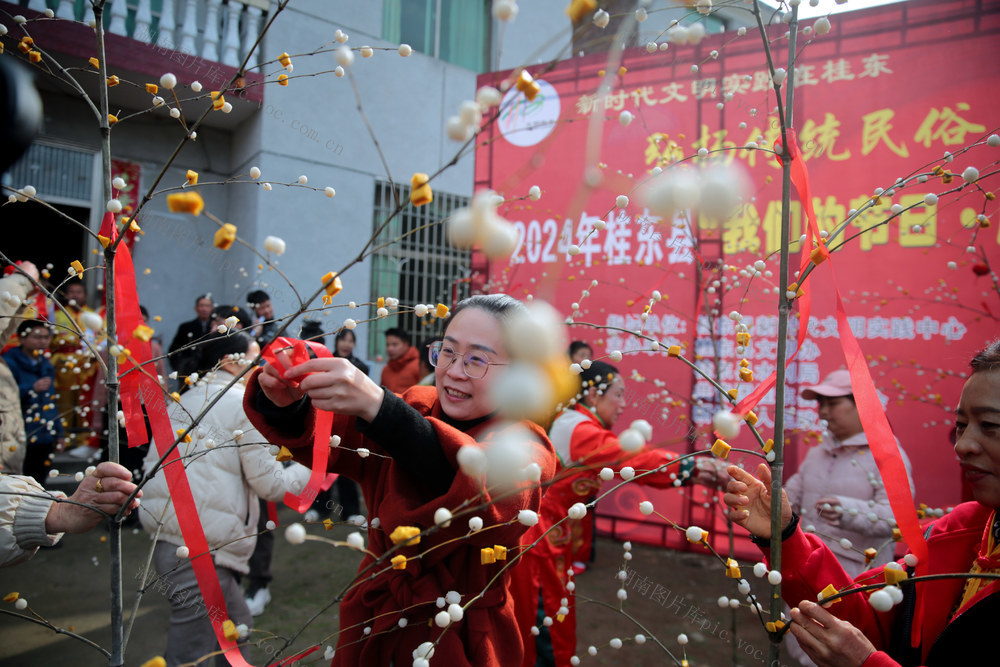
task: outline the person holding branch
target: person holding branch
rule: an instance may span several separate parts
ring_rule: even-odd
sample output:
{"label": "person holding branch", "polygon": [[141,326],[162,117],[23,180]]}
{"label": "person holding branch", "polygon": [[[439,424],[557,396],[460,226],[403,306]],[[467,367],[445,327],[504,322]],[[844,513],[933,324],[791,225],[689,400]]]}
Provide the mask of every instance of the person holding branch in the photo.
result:
{"label": "person holding branch", "polygon": [[[972,373],[964,387],[956,410],[956,451],[965,480],[971,485],[975,502],[962,503],[930,526],[927,532],[928,563],[919,563],[911,553],[897,563],[865,572],[852,581],[831,550],[817,536],[803,532],[784,492],[781,505],[782,547],[782,596],[792,606],[790,630],[806,654],[819,665],[886,667],[900,665],[994,665],[997,656],[988,639],[1000,612],[1000,527],[997,520],[1000,503],[1000,339],[977,353],[970,362]],[[728,470],[732,477],[724,497],[733,521],[749,530],[763,550],[768,547],[771,536],[769,468],[762,463],[755,476],[733,465]],[[826,607],[813,601],[830,585],[838,591],[900,579],[904,568],[907,576],[899,586],[901,601],[884,589],[848,594]],[[907,582],[915,574],[937,578]]]}
{"label": "person holding branch", "polygon": [[[505,666],[521,664],[522,650],[509,587],[511,569],[488,558],[499,550],[503,560],[538,514],[543,486],[553,477],[557,458],[543,429],[528,420],[513,424],[498,417],[494,388],[512,360],[504,333],[504,324],[526,310],[522,303],[506,295],[479,295],[461,301],[450,315],[442,340],[431,347],[430,362],[435,368],[435,387],[415,386],[398,395],[376,384],[345,358],[314,358],[284,370],[267,364],[250,378],[244,405],[247,415],[268,441],[288,447],[297,460],[311,466],[314,436],[332,437],[328,469],[359,482],[370,516],[365,551],[356,584],[348,590],[339,607],[340,627],[333,665],[400,665],[428,659],[433,648],[434,662],[454,666]],[[512,438],[538,476],[500,489],[487,483],[485,475],[459,462],[485,456],[485,449]],[[332,434],[314,434],[319,410],[334,412]],[[461,507],[480,507],[471,518],[449,519]],[[289,362],[286,350],[276,351],[278,362]],[[353,537],[355,548],[362,548],[360,535]]]}

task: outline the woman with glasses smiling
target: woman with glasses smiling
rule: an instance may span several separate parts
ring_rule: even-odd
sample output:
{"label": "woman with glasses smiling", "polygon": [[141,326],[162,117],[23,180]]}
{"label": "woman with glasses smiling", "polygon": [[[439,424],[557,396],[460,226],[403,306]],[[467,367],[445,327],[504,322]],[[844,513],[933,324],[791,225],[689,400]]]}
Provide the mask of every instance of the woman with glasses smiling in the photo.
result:
{"label": "woman with glasses smiling", "polygon": [[[248,416],[269,442],[287,446],[301,463],[310,464],[317,409],[335,412],[333,434],[341,437],[340,446],[331,450],[329,469],[359,482],[369,511],[368,550],[358,572],[365,571],[340,604],[340,629],[333,665],[402,665],[427,656],[425,642],[434,642],[434,661],[450,665],[520,665],[523,651],[509,588],[509,571],[503,562],[483,564],[483,548],[515,547],[526,527],[517,521],[522,510],[538,511],[544,485],[553,477],[557,458],[543,429],[527,420],[514,425],[499,418],[491,389],[511,361],[504,337],[504,323],[525,309],[522,303],[506,295],[482,295],[461,301],[451,314],[441,342],[431,347],[429,358],[435,373],[435,387],[415,386],[398,396],[374,383],[343,358],[312,359],[281,373],[270,365],[256,372],[249,382],[244,405]],[[463,446],[480,447],[512,425],[529,431],[531,440],[524,445],[541,471],[541,480],[498,493],[480,476],[470,476],[459,470],[458,453]],[[408,557],[404,569],[392,569],[386,559],[369,569],[376,558],[395,547],[389,535],[400,525],[427,529],[441,522],[434,517],[440,508],[456,512],[463,506],[485,506],[471,519],[456,519],[394,553]],[[445,631],[437,622],[444,602],[455,615]]]}

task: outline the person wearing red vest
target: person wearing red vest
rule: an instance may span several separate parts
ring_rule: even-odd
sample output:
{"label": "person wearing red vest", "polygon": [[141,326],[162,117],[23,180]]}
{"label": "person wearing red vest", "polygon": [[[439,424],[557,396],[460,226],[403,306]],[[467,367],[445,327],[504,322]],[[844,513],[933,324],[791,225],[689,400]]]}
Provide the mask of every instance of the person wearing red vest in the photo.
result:
{"label": "person wearing red vest", "polygon": [[404,329],[393,328],[385,331],[386,343],[386,349],[389,361],[382,371],[381,378],[381,384],[394,393],[401,394],[411,387],[418,384],[421,378],[418,349],[412,345],[411,337]]}
{"label": "person wearing red vest", "polygon": [[[971,362],[972,374],[964,386],[956,412],[956,439],[955,448],[965,480],[971,484],[975,502],[963,503],[932,524],[927,533],[928,558],[923,564],[910,553],[896,566],[907,571],[908,577],[930,575],[972,575],[903,583],[898,603],[887,590],[849,594],[826,609],[813,601],[828,584],[839,590],[886,581],[885,569],[868,570],[852,581],[829,548],[816,536],[803,532],[786,498],[782,498],[782,595],[793,606],[791,631],[809,657],[818,664],[874,667],[996,664],[996,651],[989,639],[1000,617],[1000,579],[975,577],[981,574],[1000,575],[1000,524],[997,519],[1000,506],[1000,339],[979,352]],[[724,498],[733,520],[750,531],[762,549],[770,545],[770,470],[762,464],[756,477],[736,467],[728,468],[732,478]]]}
{"label": "person wearing red vest", "polygon": [[[610,467],[619,471],[626,466],[640,472],[666,467],[658,473],[636,479],[638,483],[660,488],[678,486],[698,474],[698,481],[715,482],[715,467],[710,459],[696,467],[694,458],[677,463],[678,455],[667,450],[650,448],[631,453],[625,451],[611,429],[627,406],[624,380],[617,368],[604,362],[592,361],[581,375],[583,390],[574,405],[560,413],[550,429],[550,437],[561,464],[555,480],[546,491],[542,501],[539,523],[523,535],[521,546],[534,545],[524,553],[515,573],[515,599],[520,630],[525,646],[524,667],[534,666],[537,654],[535,636],[545,634],[536,623],[540,604],[551,623],[547,628],[557,666],[569,665],[576,648],[574,585],[570,573],[574,544],[573,535],[588,518],[564,520],[575,503],[585,503],[601,489],[601,468]],[[633,428],[649,428],[648,423],[634,423]]]}
{"label": "person wearing red vest", "polygon": [[[526,310],[519,301],[504,295],[480,295],[461,301],[450,315],[442,343],[433,346],[430,360],[435,369],[436,387],[416,386],[399,396],[375,384],[346,359],[330,357],[310,360],[286,370],[284,376],[271,364],[256,372],[249,381],[244,407],[251,420],[268,441],[289,447],[298,461],[311,465],[317,409],[335,412],[332,433],[340,437],[339,445],[331,449],[328,469],[359,482],[369,512],[366,551],[356,580],[339,605],[340,628],[333,665],[403,665],[432,663],[457,667],[506,667],[521,664],[522,646],[516,622],[507,563],[486,558],[516,547],[521,535],[537,516],[543,489],[555,472],[557,458],[543,429],[527,420],[512,424],[497,415],[492,389],[512,359],[504,340],[503,323]],[[469,460],[486,458],[490,444],[511,437],[537,479],[497,488]],[[402,545],[395,553],[406,558],[404,568],[374,562],[393,547],[396,528],[423,530],[434,526],[438,529],[421,537],[418,545],[409,545],[406,536],[395,541]],[[473,517],[447,518],[469,503],[478,509]]]}

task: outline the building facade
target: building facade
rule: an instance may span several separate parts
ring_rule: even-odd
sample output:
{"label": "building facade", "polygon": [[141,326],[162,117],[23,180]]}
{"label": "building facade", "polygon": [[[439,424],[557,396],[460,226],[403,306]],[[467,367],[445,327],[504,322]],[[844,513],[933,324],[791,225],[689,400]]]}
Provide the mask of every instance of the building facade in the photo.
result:
{"label": "building facade", "polygon": [[[495,21],[489,0],[294,0],[276,17],[274,0],[111,0],[105,7],[107,69],[124,83],[110,88],[110,111],[120,119],[110,134],[115,170],[130,183],[123,197],[127,206],[147,191],[188,130],[168,109],[178,105],[188,125],[211,104],[204,92],[219,89],[239,73],[243,90],[225,95],[232,112],[212,111],[157,184],[155,198],[143,209],[134,254],[140,299],[160,321],[155,326],[168,344],[179,323],[191,318],[196,295],[209,292],[217,303],[244,305],[248,290],[262,288],[270,293],[277,317],[297,311],[301,297],[316,291],[325,272],[344,270],[344,289],[331,309],[309,314],[331,332],[347,317],[366,320],[375,310],[351,312],[340,304],[369,302],[379,296],[401,296],[405,302],[449,302],[462,294],[469,269],[467,255],[447,248],[443,233],[424,234],[405,243],[391,243],[415,221],[431,225],[473,195],[472,153],[447,137],[444,121],[475,94],[476,74],[571,57],[582,42],[565,14],[566,0],[523,1],[512,23]],[[42,132],[25,157],[2,177],[4,186],[35,185],[39,196],[95,231],[103,214],[97,118],[75,90],[38,71],[45,115]],[[96,72],[86,61],[97,52],[83,0],[23,0],[0,3],[2,13],[23,15],[37,44],[66,66],[96,100]],[[55,280],[74,258],[93,268],[99,265],[97,241],[32,204],[4,210],[19,232],[4,241],[5,253],[51,265]],[[198,172],[207,212],[238,227],[239,237],[262,252],[267,235],[284,239],[288,252],[274,259],[287,281],[241,244],[223,252],[212,245],[217,225],[207,219],[168,211],[163,190],[182,187],[188,169]],[[367,241],[394,206],[391,183],[407,187],[413,172],[436,174],[433,185],[439,205],[423,212],[410,210],[380,236],[381,250],[362,253]],[[697,17],[688,9],[664,3],[628,37],[633,44],[657,39],[672,18]],[[347,76],[334,76],[336,31],[347,33],[349,47],[372,46],[373,57],[356,56]],[[358,329],[358,356],[374,358],[382,351],[381,329],[398,324],[394,316]],[[169,71],[177,76],[179,105],[163,90],[164,105],[157,107],[145,87]],[[293,55],[288,85],[277,85],[282,52]],[[85,274],[93,304],[103,275],[94,269]],[[266,25],[267,31],[244,72],[237,69]],[[14,54],[20,34],[11,23],[4,58]],[[629,0],[611,3],[617,11],[634,11],[643,2]],[[396,50],[400,42],[413,45],[413,54],[404,58]],[[725,28],[725,20],[715,17],[710,30]],[[254,165],[262,171],[256,182],[248,176]],[[415,321],[400,322],[422,337]],[[200,96],[190,86],[197,80],[203,87]],[[60,21],[43,19],[46,8]],[[322,190],[329,186],[337,192],[331,199]],[[296,336],[301,318],[288,328]]]}

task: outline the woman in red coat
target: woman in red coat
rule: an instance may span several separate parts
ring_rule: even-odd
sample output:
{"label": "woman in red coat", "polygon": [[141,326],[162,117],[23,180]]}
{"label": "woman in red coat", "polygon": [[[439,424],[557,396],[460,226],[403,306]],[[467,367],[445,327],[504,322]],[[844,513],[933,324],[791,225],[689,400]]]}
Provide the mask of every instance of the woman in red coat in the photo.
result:
{"label": "woman in red coat", "polygon": [[[1000,580],[993,578],[947,578],[903,584],[902,602],[889,606],[884,593],[876,601],[872,592],[848,595],[827,609],[811,601],[830,583],[837,589],[885,581],[881,568],[864,573],[852,582],[828,547],[814,535],[803,533],[786,499],[782,502],[782,595],[793,608],[791,631],[810,658],[820,665],[883,667],[903,665],[984,665],[997,663],[997,653],[989,638],[995,632],[1000,612]],[[965,503],[932,524],[927,536],[928,563],[916,563],[911,554],[900,563],[911,575],[967,574],[1000,574],[1000,525],[997,520],[1000,503],[1000,341],[995,341],[971,360],[972,374],[964,386],[956,413],[957,439],[955,446],[965,480],[970,483],[976,502]],[[761,542],[770,537],[769,494],[770,475],[766,466],[760,466],[759,479],[733,466],[728,469],[733,477],[725,497],[733,520],[747,528]],[[878,612],[875,607],[890,607]]]}
{"label": "woman in red coat", "polygon": [[[540,631],[537,625],[540,593],[544,616],[553,620],[548,627],[556,666],[569,665],[576,648],[574,588],[568,573],[572,564],[573,536],[581,521],[566,518],[572,505],[588,501],[601,488],[600,471],[608,466],[618,469],[627,466],[639,472],[670,466],[660,472],[639,478],[636,482],[660,488],[679,485],[690,478],[695,467],[695,460],[690,458],[677,465],[678,454],[662,449],[645,449],[632,453],[625,452],[611,429],[627,406],[624,380],[616,367],[596,360],[581,375],[583,390],[574,406],[562,412],[553,423],[549,435],[561,463],[556,479],[546,491],[542,501],[539,523],[522,536],[521,545],[537,544],[525,553],[515,572],[514,584],[517,617],[525,647],[524,666],[535,666],[536,650],[533,634]],[[715,480],[714,467],[709,460],[702,480]]]}
{"label": "woman in red coat", "polygon": [[[460,450],[477,450],[511,426],[496,417],[491,388],[510,360],[503,334],[502,322],[524,310],[520,302],[503,294],[466,298],[453,311],[440,346],[431,355],[436,377],[436,387],[415,386],[400,396],[385,391],[343,358],[312,359],[281,374],[271,365],[252,376],[245,398],[246,413],[269,442],[289,446],[298,461],[310,466],[316,409],[335,412],[333,433],[342,437],[339,447],[331,449],[329,468],[360,483],[369,513],[368,551],[378,557],[394,547],[389,535],[399,526],[427,529],[442,521],[440,508],[457,512],[460,506],[489,503],[471,519],[458,519],[395,553],[408,557],[405,569],[390,569],[386,559],[373,566],[372,554],[363,558],[356,583],[339,605],[340,627],[333,665],[406,665],[429,658],[427,642],[434,642],[434,662],[451,666],[507,666],[520,664],[522,648],[509,589],[509,570],[497,576],[506,563],[481,564],[481,548],[499,546],[514,547],[539,507],[542,493],[539,484],[526,482],[495,497],[482,475],[471,476],[459,469]],[[553,477],[557,458],[543,430],[532,422],[517,425],[531,434],[523,445],[543,484]],[[461,619],[439,628],[441,601]]]}

